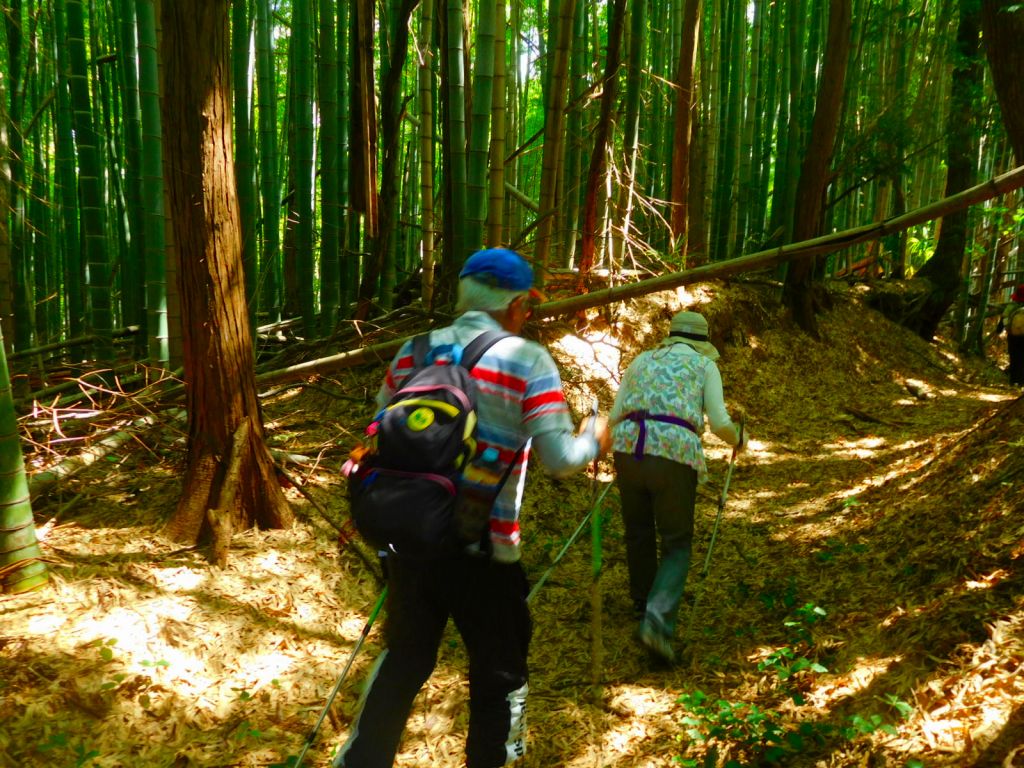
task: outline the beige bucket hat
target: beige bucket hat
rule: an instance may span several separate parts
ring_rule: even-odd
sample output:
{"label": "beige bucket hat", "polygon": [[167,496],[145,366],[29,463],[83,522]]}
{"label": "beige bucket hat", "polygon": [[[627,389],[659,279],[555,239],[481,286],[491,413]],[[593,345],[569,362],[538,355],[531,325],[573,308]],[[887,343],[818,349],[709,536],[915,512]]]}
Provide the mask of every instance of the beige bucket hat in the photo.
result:
{"label": "beige bucket hat", "polygon": [[671,321],[669,334],[661,343],[665,345],[680,343],[686,344],[713,361],[720,357],[719,352],[709,341],[709,333],[707,320],[700,313],[689,311],[682,311],[674,315]]}

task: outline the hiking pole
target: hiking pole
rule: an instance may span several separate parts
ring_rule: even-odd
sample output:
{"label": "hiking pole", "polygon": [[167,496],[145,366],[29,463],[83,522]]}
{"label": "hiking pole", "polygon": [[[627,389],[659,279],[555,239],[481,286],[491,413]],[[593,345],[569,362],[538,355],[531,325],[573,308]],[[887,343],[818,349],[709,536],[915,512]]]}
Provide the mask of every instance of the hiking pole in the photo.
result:
{"label": "hiking pole", "polygon": [[603,662],[602,621],[602,596],[600,580],[602,568],[602,515],[599,510],[591,519],[592,564],[591,599],[591,667],[592,696],[596,699],[600,699],[601,692],[599,687]]}
{"label": "hiking pole", "polygon": [[291,768],[299,768],[309,748],[315,740],[319,730],[332,705],[335,698],[346,678],[356,656],[368,635],[375,620],[383,607],[387,593],[386,585],[379,596],[344,668],[313,728],[308,735],[295,763]]}
{"label": "hiking pole", "polygon": [[745,419],[741,416],[740,420],[739,439],[737,446],[733,448],[722,491],[719,500],[716,518],[701,574],[701,584],[696,592],[693,603],[690,609],[686,629],[683,637],[684,641],[688,639],[699,600],[703,593],[706,580],[709,570],[710,561],[724,509],[732,474],[736,461],[739,447],[742,443]]}
{"label": "hiking pole", "polygon": [[[603,661],[602,620],[602,597],[600,581],[602,566],[602,515],[599,509],[591,518],[592,567],[591,598],[591,670],[592,696],[599,701],[601,694],[599,686]],[[596,498],[598,465],[599,456],[595,456],[593,464],[592,498]],[[593,404],[591,426],[596,436],[596,421],[598,413],[598,401],[595,397]]]}
{"label": "hiking pole", "polygon": [[612,486],[610,482],[599,495],[597,500],[581,521],[573,533],[566,541],[554,560],[530,591],[527,597],[527,603],[531,600],[544,584],[552,572],[582,532],[595,511],[599,511],[603,501],[608,492]]}
{"label": "hiking pole", "polygon": [[353,521],[350,517],[340,525],[331,518],[323,507],[296,477],[287,472],[280,464],[275,463],[274,467],[276,472],[310,502],[324,520],[336,530],[339,536],[339,550],[351,549],[367,567],[379,585],[383,584],[383,579],[375,570],[369,555],[359,546],[354,541]]}
{"label": "hiking pole", "polygon": [[742,444],[745,418],[740,417],[739,440],[736,447],[733,448],[718,506],[716,518],[701,574],[702,577],[706,577],[709,571],[709,566],[711,557],[725,506],[729,486],[736,461],[738,452],[738,447]]}

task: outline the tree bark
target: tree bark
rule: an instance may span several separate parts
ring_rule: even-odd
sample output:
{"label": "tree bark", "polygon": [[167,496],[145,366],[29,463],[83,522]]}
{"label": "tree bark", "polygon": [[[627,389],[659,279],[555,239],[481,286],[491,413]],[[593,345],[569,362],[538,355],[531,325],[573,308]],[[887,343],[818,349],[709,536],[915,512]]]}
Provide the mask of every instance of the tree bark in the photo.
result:
{"label": "tree bark", "polygon": [[981,11],[981,20],[985,50],[1006,130],[1018,164],[1024,164],[1024,7],[1016,0],[982,0]]}
{"label": "tree bark", "polygon": [[242,265],[241,231],[232,153],[227,27],[229,0],[181,0],[161,3],[166,96],[163,106],[170,206],[181,262],[179,275],[184,323],[184,370],[189,421],[188,455],[182,496],[167,528],[171,538],[191,544],[204,539],[209,529],[206,511],[219,506],[234,434],[242,435],[241,472],[233,505],[223,513],[230,516],[234,531],[254,525],[281,527],[292,523],[292,514],[276,478],[273,462],[263,440],[263,427],[255,387],[254,360]]}
{"label": "tree bark", "polygon": [[590,270],[593,266],[596,248],[598,195],[600,190],[611,126],[612,110],[616,101],[618,74],[621,63],[620,51],[624,25],[625,0],[614,0],[611,23],[608,32],[607,57],[603,81],[603,88],[600,113],[597,124],[587,180],[581,229],[581,253],[579,264],[577,290],[581,293],[585,292]]}
{"label": "tree bark", "polygon": [[[851,20],[851,0],[833,0],[830,6],[826,53],[809,145],[803,163],[798,184],[795,210],[799,212],[794,221],[793,241],[809,240],[820,233],[825,194],[829,180],[829,168],[832,158],[845,91],[845,79],[849,55]],[[815,264],[813,259],[798,259],[790,264],[784,288],[784,299],[799,326],[814,338],[818,336],[814,308],[812,278]]]}
{"label": "tree bark", "polygon": [[[981,92],[980,27],[980,14],[977,0],[960,0],[960,18],[957,31],[955,56],[947,121],[947,170],[945,192],[947,197],[974,184],[976,175],[977,137],[976,133],[977,95]],[[930,282],[930,294],[919,310],[905,321],[905,325],[926,340],[932,339],[942,318],[957,297],[966,271],[965,259],[968,231],[968,214],[966,210],[953,213],[943,219],[935,252],[916,277]]]}

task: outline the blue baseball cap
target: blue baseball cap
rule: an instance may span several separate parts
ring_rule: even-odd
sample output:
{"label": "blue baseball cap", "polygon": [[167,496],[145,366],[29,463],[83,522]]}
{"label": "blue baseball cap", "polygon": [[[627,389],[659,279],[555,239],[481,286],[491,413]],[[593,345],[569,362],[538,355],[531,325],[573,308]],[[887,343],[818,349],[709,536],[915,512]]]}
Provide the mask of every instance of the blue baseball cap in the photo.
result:
{"label": "blue baseball cap", "polygon": [[460,278],[471,277],[490,286],[515,291],[529,291],[533,284],[533,270],[530,264],[519,254],[513,250],[501,248],[479,250],[467,259],[459,275]]}

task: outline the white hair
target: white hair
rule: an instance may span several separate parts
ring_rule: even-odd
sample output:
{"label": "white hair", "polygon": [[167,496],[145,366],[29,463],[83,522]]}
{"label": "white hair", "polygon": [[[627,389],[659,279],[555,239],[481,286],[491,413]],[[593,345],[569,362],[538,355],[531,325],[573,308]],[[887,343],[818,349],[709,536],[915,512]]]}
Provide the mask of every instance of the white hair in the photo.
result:
{"label": "white hair", "polygon": [[511,303],[519,297],[528,295],[530,291],[504,289],[497,287],[493,287],[467,276],[459,280],[456,311],[460,313],[472,310],[491,312],[504,312]]}

